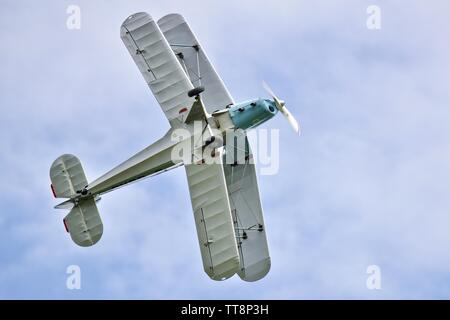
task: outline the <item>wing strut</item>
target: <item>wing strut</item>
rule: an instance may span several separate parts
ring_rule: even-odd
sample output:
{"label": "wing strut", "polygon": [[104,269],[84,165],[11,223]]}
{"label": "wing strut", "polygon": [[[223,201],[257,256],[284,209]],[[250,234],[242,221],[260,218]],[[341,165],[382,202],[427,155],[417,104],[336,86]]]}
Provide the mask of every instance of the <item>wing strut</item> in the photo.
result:
{"label": "wing strut", "polygon": [[181,61],[187,75],[190,77],[189,70],[191,70],[197,78],[195,81],[199,81],[198,86],[202,86],[202,82],[201,81],[202,79],[200,66],[199,45],[190,45],[174,44],[168,44],[172,47],[189,48],[193,48],[196,52],[196,58],[197,72],[194,72],[191,68],[187,68],[185,58],[183,53],[181,52],[176,53],[176,55]]}

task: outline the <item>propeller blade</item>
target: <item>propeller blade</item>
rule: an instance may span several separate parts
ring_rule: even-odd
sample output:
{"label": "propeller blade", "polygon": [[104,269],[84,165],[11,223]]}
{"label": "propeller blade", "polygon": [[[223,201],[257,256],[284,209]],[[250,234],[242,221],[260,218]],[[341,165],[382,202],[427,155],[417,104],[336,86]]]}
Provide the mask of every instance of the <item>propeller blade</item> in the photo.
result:
{"label": "propeller blade", "polygon": [[262,82],[264,88],[274,100],[275,104],[278,109],[284,116],[287,119],[291,126],[297,134],[300,134],[300,129],[299,125],[297,121],[290,112],[285,106],[285,102],[277,97],[273,91],[268,84],[264,81]]}
{"label": "propeller blade", "polygon": [[278,99],[273,91],[268,84],[264,81],[262,83],[264,89],[268,92],[271,97],[275,99],[276,97],[276,100],[281,100],[279,99]]}
{"label": "propeller blade", "polygon": [[284,105],[280,110],[280,111],[288,121],[289,122],[291,126],[297,134],[300,134],[300,128],[298,122]]}

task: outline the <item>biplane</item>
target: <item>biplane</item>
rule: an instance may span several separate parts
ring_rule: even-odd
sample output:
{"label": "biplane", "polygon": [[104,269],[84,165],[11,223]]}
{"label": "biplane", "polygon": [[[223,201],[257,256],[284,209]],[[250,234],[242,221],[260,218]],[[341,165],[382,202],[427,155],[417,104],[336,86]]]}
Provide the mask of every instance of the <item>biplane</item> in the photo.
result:
{"label": "biplane", "polygon": [[163,137],[89,184],[79,159],[73,155],[65,154],[55,160],[50,169],[51,187],[54,197],[67,199],[54,208],[71,210],[63,220],[66,230],[77,245],[85,247],[95,245],[103,234],[103,225],[96,204],[101,195],[122,186],[181,166],[185,168],[204,270],[211,279],[224,280],[236,274],[245,281],[255,281],[264,277],[269,271],[271,264],[255,166],[246,132],[275,116],[278,111],[284,115],[295,131],[299,133],[298,123],[287,109],[284,103],[265,85],[272,99],[256,99],[236,104],[182,15],[169,14],[156,21],[146,13],[137,13],[128,17],[121,26],[120,33],[121,38],[169,122],[170,128]]}

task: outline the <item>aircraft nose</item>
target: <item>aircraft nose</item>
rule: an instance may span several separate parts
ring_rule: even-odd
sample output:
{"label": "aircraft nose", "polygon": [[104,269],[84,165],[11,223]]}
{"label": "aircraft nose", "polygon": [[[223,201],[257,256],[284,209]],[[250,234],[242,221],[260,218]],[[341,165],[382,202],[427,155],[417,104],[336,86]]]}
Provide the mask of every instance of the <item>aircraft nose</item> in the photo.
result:
{"label": "aircraft nose", "polygon": [[269,100],[264,100],[264,105],[265,107],[270,113],[275,114],[276,114],[278,110],[277,109],[273,101]]}

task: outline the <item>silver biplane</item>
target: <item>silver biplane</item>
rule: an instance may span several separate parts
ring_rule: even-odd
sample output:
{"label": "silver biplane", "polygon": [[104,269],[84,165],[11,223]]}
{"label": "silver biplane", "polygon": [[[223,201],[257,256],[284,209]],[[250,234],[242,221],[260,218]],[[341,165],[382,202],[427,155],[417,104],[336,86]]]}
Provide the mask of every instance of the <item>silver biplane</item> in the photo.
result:
{"label": "silver biplane", "polygon": [[87,181],[84,171],[78,158],[69,154],[62,155],[54,161],[50,169],[51,187],[54,197],[68,199],[54,208],[71,210],[63,220],[65,228],[75,243],[81,246],[91,246],[98,242],[103,232],[103,226],[96,204],[101,195],[132,182],[184,165],[186,173],[204,269],[211,279],[224,280],[237,273],[244,281],[257,281],[268,273],[271,264],[266,236],[266,231],[251,149],[245,132],[273,117],[280,110],[298,134],[299,126],[282,101],[266,86],[273,99],[256,99],[236,104],[209,60],[184,18],[178,14],[169,14],[156,22],[146,13],[136,13],[127,18],[121,26],[121,38],[172,127],[163,137],[91,183]]}

